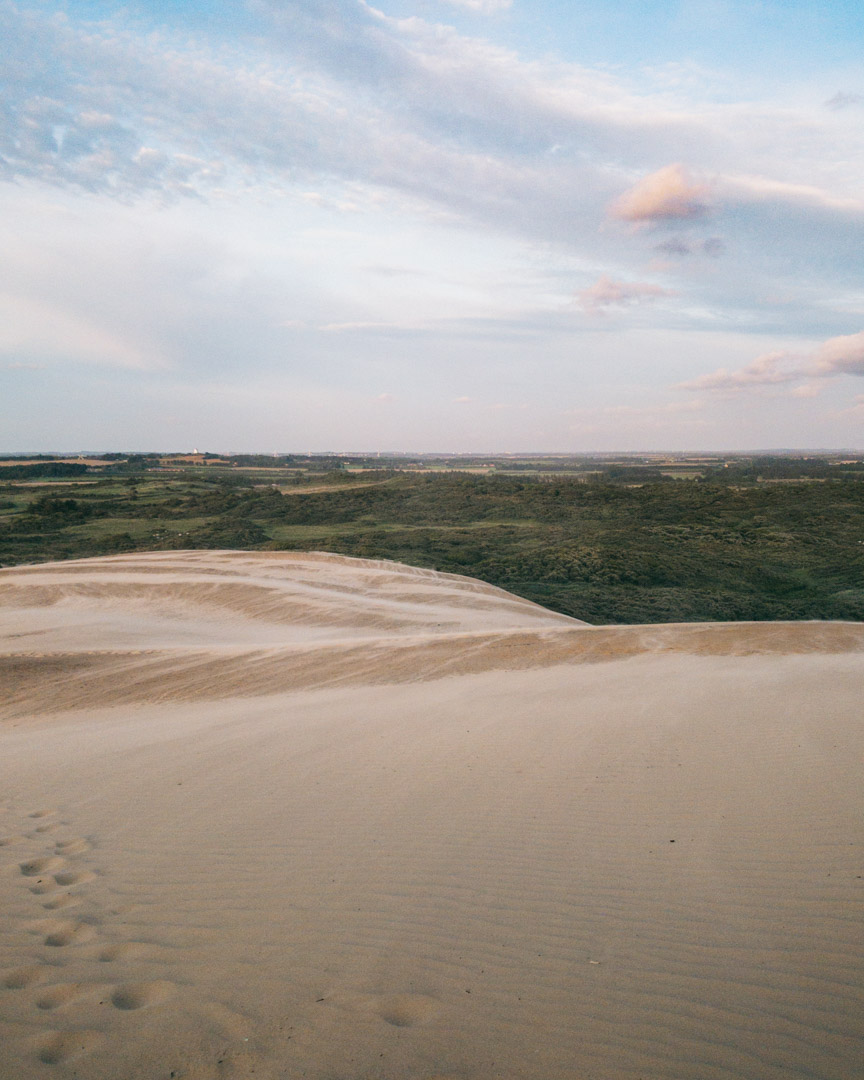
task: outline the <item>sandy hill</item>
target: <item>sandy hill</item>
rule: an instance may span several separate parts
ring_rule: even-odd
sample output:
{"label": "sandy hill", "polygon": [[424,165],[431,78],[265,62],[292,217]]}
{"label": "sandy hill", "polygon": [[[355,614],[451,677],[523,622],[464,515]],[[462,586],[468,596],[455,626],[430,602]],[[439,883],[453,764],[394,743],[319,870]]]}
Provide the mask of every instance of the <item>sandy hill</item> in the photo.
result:
{"label": "sandy hill", "polygon": [[862,795],[864,624],[823,623],[590,627],[473,580],[386,563],[307,553],[173,552],[76,561],[0,570],[0,1079],[75,1078],[82,1080],[558,1080],[789,1080],[861,1080],[864,1056]]}

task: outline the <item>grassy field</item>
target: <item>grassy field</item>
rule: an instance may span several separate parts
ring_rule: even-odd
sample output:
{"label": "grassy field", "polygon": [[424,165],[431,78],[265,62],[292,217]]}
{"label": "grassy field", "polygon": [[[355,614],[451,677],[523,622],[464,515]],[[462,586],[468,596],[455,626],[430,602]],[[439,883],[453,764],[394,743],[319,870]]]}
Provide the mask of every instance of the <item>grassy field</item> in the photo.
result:
{"label": "grassy field", "polygon": [[477,577],[548,606],[594,623],[791,619],[864,619],[864,482],[854,465],[833,472],[818,462],[808,471],[793,463],[792,476],[755,474],[751,463],[700,463],[702,479],[664,479],[652,465],[612,466],[590,483],[566,475],[563,468],[550,475],[462,471],[380,470],[307,474],[282,468],[235,470],[219,465],[176,472],[148,466],[116,475],[87,475],[88,484],[70,486],[59,477],[0,481],[0,564],[9,565],[138,550],[212,548],[324,550],[371,558],[384,558]]}

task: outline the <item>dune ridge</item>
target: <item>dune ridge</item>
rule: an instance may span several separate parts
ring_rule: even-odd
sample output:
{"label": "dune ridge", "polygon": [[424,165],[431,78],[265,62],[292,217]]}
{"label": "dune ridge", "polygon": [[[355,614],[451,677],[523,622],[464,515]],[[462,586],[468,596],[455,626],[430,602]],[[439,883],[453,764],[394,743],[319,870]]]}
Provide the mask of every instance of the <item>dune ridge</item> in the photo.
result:
{"label": "dune ridge", "polygon": [[860,1077],[864,1031],[862,799],[864,624],[710,624],[591,627],[469,578],[321,553],[193,552],[138,554],[0,570],[0,909],[0,1078],[311,1078],[315,1080],[546,1080],[553,1078],[711,1080]]}

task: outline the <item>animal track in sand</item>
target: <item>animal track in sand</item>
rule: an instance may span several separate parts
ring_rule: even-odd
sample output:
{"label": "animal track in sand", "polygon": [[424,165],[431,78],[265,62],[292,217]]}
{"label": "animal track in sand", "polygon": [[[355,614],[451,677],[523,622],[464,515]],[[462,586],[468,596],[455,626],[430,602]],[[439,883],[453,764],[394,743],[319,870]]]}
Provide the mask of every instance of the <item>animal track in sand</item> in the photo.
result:
{"label": "animal track in sand", "polygon": [[65,1063],[84,1053],[91,1051],[103,1040],[103,1036],[98,1032],[92,1031],[80,1031],[78,1032],[52,1032],[43,1036],[37,1044],[37,1053],[39,1060],[46,1064],[52,1065]]}
{"label": "animal track in sand", "polygon": [[56,813],[56,810],[52,809],[42,809],[44,810],[39,810],[29,813],[28,816],[31,819],[42,819],[50,816]]}
{"label": "animal track in sand", "polygon": [[45,967],[36,965],[25,966],[6,973],[2,979],[2,986],[8,989],[26,989],[43,980],[47,973]]}
{"label": "animal track in sand", "polygon": [[60,984],[46,988],[36,1000],[36,1007],[42,1010],[53,1010],[61,1007],[81,996],[82,991],[80,985],[74,984]]}
{"label": "animal track in sand", "polygon": [[11,835],[0,838],[0,847],[10,846],[21,842],[24,838],[20,835]]}
{"label": "animal track in sand", "polygon": [[391,1025],[399,1027],[410,1027],[430,1022],[440,1013],[440,1005],[435,999],[425,995],[407,994],[385,996],[374,1004],[374,1011],[384,1020]]}
{"label": "animal track in sand", "polygon": [[115,988],[111,995],[111,1002],[117,1009],[129,1011],[153,1006],[162,1003],[172,996],[176,990],[175,984],[162,980],[158,981],[130,983],[121,985]]}

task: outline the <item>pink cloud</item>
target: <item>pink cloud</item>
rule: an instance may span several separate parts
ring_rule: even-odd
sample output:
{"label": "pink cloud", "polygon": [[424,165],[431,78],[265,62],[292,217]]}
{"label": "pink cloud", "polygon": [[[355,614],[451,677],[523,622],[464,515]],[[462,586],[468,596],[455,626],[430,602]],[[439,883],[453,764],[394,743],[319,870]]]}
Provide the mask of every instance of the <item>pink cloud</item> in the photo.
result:
{"label": "pink cloud", "polygon": [[733,371],[724,368],[679,385],[683,389],[733,392],[790,382],[801,378],[801,372],[797,370],[784,370],[780,365],[790,356],[786,352],[772,352],[758,357],[747,366]]}
{"label": "pink cloud", "polygon": [[843,374],[864,375],[864,331],[855,334],[835,337],[825,342],[815,353],[811,373],[816,376],[830,376]]}
{"label": "pink cloud", "polygon": [[736,370],[720,369],[678,386],[683,389],[701,391],[705,390],[732,393],[795,382],[803,384],[790,392],[797,397],[808,397],[818,395],[818,386],[810,380],[830,378],[845,375],[864,375],[864,332],[830,338],[809,354],[802,355],[787,351],[772,352],[758,357],[748,365]]}
{"label": "pink cloud", "polygon": [[581,307],[589,314],[601,313],[608,306],[623,306],[653,301],[659,297],[676,295],[671,291],[653,284],[642,282],[630,282],[618,281],[603,274],[595,284],[577,293]]}
{"label": "pink cloud", "polygon": [[702,216],[708,212],[707,198],[708,190],[706,186],[693,182],[684,166],[678,162],[665,167],[645,177],[616,200],[610,207],[610,214],[616,218],[637,223],[667,220],[691,219]]}

